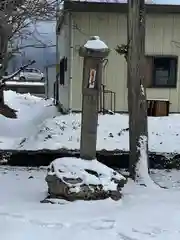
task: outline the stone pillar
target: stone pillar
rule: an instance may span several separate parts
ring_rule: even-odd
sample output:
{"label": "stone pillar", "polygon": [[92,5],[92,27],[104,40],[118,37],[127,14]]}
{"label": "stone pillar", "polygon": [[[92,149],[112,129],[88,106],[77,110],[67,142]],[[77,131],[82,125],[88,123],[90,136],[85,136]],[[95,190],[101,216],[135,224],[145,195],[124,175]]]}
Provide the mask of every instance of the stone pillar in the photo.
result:
{"label": "stone pillar", "polygon": [[96,148],[97,134],[98,118],[98,114],[99,96],[101,87],[102,79],[103,63],[103,59],[107,57],[109,53],[109,49],[105,43],[101,41],[99,37],[95,36],[89,39],[84,46],[80,47],[79,55],[84,58],[83,72],[82,91],[82,109],[81,132],[80,156],[82,159],[91,160],[96,158]]}

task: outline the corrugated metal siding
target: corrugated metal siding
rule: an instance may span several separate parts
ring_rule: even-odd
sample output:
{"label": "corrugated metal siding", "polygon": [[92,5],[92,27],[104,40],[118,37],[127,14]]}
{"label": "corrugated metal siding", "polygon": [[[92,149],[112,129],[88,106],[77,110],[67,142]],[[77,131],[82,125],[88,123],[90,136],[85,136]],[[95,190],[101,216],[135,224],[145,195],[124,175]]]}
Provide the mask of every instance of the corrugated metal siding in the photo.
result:
{"label": "corrugated metal siding", "polygon": [[[172,15],[160,16],[156,15],[158,16],[149,17],[147,18],[146,33],[146,51],[148,54],[152,54],[173,55],[179,55],[180,53],[180,49],[175,46],[172,41],[174,40],[176,41],[180,41],[180,31],[178,30],[180,27],[180,16],[178,15]],[[180,66],[180,59],[178,59],[178,69],[177,84],[177,88],[175,89],[147,89],[147,94],[148,98],[162,98],[169,99],[171,104],[170,107],[170,111],[173,112],[179,112],[180,110],[180,101],[179,97],[180,91],[180,82],[179,78]]]}
{"label": "corrugated metal siding", "polygon": [[[73,71],[73,77],[72,108],[75,110],[81,110],[81,93],[82,71],[82,59],[79,57],[78,52],[79,47],[92,35],[99,35],[103,41],[104,40],[111,50],[110,54],[108,58],[108,62],[105,73],[104,82],[108,89],[116,92],[116,111],[127,111],[127,74],[126,63],[123,57],[117,54],[114,49],[117,44],[126,43],[126,15],[120,15],[113,13],[73,13],[74,29],[74,42]],[[172,40],[180,41],[180,16],[176,15],[153,15],[147,17],[146,26],[146,54],[161,54],[180,55],[180,49],[176,47],[172,42]],[[178,62],[178,80],[177,89],[148,89],[147,94],[149,98],[166,98],[170,99],[171,104],[170,111],[175,112],[180,111],[180,99],[179,95],[180,91],[179,77],[180,67],[180,62]]]}

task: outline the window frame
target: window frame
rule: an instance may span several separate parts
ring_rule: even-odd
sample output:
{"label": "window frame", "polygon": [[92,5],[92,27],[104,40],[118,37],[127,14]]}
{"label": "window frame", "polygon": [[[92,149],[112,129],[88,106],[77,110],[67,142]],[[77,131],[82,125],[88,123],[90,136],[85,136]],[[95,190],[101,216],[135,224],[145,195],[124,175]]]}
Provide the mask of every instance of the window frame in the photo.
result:
{"label": "window frame", "polygon": [[160,85],[156,84],[155,75],[155,70],[154,65],[153,63],[152,71],[152,82],[150,86],[146,87],[147,88],[159,88],[157,89],[164,88],[175,88],[173,89],[177,88],[178,76],[178,56],[176,55],[146,55],[146,57],[151,57],[153,58],[153,62],[157,58],[167,58],[176,60],[175,69],[175,83],[171,84],[164,84]]}

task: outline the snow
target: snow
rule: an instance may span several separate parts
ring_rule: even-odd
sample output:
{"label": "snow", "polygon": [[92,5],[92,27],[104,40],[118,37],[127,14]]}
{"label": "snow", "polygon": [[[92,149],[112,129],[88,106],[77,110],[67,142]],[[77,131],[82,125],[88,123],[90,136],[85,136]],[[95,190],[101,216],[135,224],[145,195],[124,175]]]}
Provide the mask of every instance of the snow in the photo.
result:
{"label": "snow", "polygon": [[159,98],[148,98],[148,101],[153,101],[151,100],[158,101],[162,101],[169,102],[169,99]]}
{"label": "snow", "polygon": [[[9,106],[17,111],[17,119],[9,119],[0,114],[0,149],[16,150],[14,149],[23,150],[38,150],[47,149],[56,150],[60,149],[77,150],[81,149],[80,148],[81,114],[59,115],[55,106],[53,106],[52,100],[47,100],[27,94],[18,94],[12,91],[5,91],[5,101]],[[180,153],[180,114],[173,114],[166,117],[149,117],[148,120],[149,140],[148,144],[150,152],[163,153]],[[104,150],[112,151],[116,150],[127,151],[129,150],[129,145],[128,114],[102,115],[100,113],[98,121],[97,150]]]}
{"label": "snow", "polygon": [[[72,114],[66,115],[58,116],[52,119],[46,119],[42,124],[38,126],[35,134],[30,136],[21,146],[15,146],[19,149],[27,149],[31,150],[46,149],[50,149],[55,150],[60,149],[79,150],[80,148],[81,115],[82,114]],[[149,143],[149,149],[151,152],[164,153],[180,153],[180,114],[174,114],[167,117],[148,117]],[[97,150],[101,150],[105,149],[111,151],[116,150],[129,151],[129,146],[128,115],[124,114],[107,115],[103,115],[99,115],[98,123]]]}
{"label": "snow", "polygon": [[45,100],[41,98],[33,96],[29,94],[18,94],[12,91],[5,91],[4,94],[5,99],[5,103],[10,107],[17,110],[17,119],[11,119],[7,118],[0,114],[0,149],[12,149],[16,148],[16,140],[18,144],[25,136],[27,137],[33,135],[36,131],[38,125],[43,122],[44,119],[57,115],[57,110],[52,104],[52,100]]}
{"label": "snow", "polygon": [[138,163],[137,161],[136,170],[137,177],[136,181],[140,184],[147,186],[149,188],[158,188],[158,187],[152,180],[149,175],[148,170],[148,165],[147,148],[147,142],[148,140],[146,136],[141,136],[139,141],[139,145],[140,157]]}
{"label": "snow", "polygon": [[[106,3],[127,3],[127,0],[75,0],[73,1],[87,2],[91,2]],[[148,4],[152,4],[156,2],[157,1],[150,0],[146,0],[144,1]]]}
{"label": "snow", "polygon": [[179,224],[180,209],[179,205],[180,193],[180,175],[179,171],[153,171],[151,175],[159,184],[163,184],[170,189],[150,189],[137,185],[130,181],[128,183],[123,190],[124,195],[123,199],[117,202],[109,199],[101,201],[84,202],[80,201],[75,202],[57,201],[58,204],[51,204],[39,203],[47,196],[47,187],[44,180],[46,173],[46,169],[38,169],[18,168],[4,167],[0,166],[0,178],[1,182],[0,189],[1,194],[0,203],[0,233],[1,239],[8,240],[34,240],[39,239],[48,240],[52,238],[57,239],[75,240],[92,239],[97,240],[101,239],[108,240],[174,240],[179,239],[180,235]]}
{"label": "snow", "polygon": [[[74,189],[79,190],[80,185],[102,185],[104,191],[109,191],[107,190],[116,191],[117,189],[117,183],[116,183],[111,179],[115,179],[118,181],[125,179],[122,175],[117,173],[110,168],[99,162],[95,159],[91,161],[75,158],[60,158],[55,160],[50,164],[49,168],[48,175],[55,175],[64,182],[71,187],[72,191]],[[79,178],[83,181],[75,184],[71,184],[65,181],[66,178],[71,179],[75,179]],[[98,174],[98,178],[96,175],[88,173],[87,169],[88,170],[92,171]]]}
{"label": "snow", "polygon": [[84,46],[84,47],[88,49],[101,50],[108,49],[108,46],[101,40],[100,39],[98,36],[94,36],[92,37],[88,40]]}
{"label": "snow", "polygon": [[141,93],[144,97],[145,95],[144,86],[141,84]]}
{"label": "snow", "polygon": [[45,86],[45,83],[43,82],[28,82],[14,81],[6,81],[6,85],[9,86],[13,86],[15,85],[18,86],[16,85],[21,86]]}

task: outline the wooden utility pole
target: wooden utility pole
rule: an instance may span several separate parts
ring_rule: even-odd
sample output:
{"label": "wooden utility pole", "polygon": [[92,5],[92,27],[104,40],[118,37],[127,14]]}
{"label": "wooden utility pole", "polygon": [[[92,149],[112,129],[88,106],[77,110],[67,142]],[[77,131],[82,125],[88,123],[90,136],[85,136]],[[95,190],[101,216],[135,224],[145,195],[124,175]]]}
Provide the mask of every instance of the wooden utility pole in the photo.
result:
{"label": "wooden utility pole", "polygon": [[128,99],[129,121],[129,135],[130,157],[130,173],[131,177],[135,180],[137,179],[137,164],[139,160],[140,156],[140,143],[141,137],[145,142],[146,148],[145,150],[147,155],[148,149],[148,142],[147,119],[147,111],[146,94],[144,78],[145,78],[145,0],[128,0],[128,21],[127,26],[128,30],[127,34],[128,38],[128,54],[127,58],[128,70]]}

